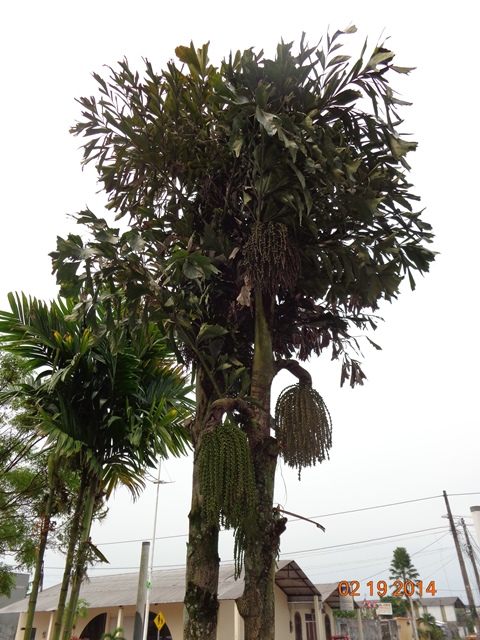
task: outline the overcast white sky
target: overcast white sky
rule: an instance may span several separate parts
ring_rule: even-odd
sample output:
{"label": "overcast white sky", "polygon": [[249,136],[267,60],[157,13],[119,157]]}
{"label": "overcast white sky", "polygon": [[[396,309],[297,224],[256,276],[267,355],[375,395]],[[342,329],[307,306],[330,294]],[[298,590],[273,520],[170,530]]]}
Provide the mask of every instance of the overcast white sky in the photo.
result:
{"label": "overcast white sky", "polygon": [[[406,290],[398,301],[381,309],[385,321],[373,337],[384,349],[380,352],[365,348],[366,386],[353,390],[339,387],[339,366],[326,358],[309,363],[316,387],[330,409],[334,425],[334,445],[329,462],[303,472],[300,483],[295,473],[280,466],[275,499],[286,509],[309,517],[322,515],[325,534],[307,522],[291,522],[282,540],[282,555],[294,558],[315,583],[346,579],[360,581],[362,600],[369,580],[388,580],[388,569],[395,546],[406,546],[424,582],[435,580],[438,595],[458,595],[466,601],[451,536],[447,529],[442,491],[450,493],[453,513],[471,523],[469,506],[480,504],[479,457],[477,299],[478,186],[475,179],[479,141],[477,121],[478,37],[473,1],[463,0],[438,6],[414,1],[273,2],[245,0],[241,3],[138,0],[134,3],[115,0],[72,2],[26,0],[1,4],[0,14],[2,74],[2,98],[0,102],[1,154],[0,308],[6,308],[8,291],[23,291],[45,300],[57,295],[48,253],[55,248],[55,237],[76,229],[67,215],[88,206],[102,214],[93,172],[81,172],[79,143],[67,132],[80,113],[75,98],[96,91],[90,74],[125,57],[140,70],[145,56],[160,70],[180,44],[211,42],[211,57],[216,63],[232,50],[254,47],[272,54],[279,39],[298,41],[304,30],[311,45],[327,32],[355,24],[360,32],[346,41],[359,52],[366,36],[372,46],[387,37],[400,65],[418,67],[410,77],[391,81],[414,106],[405,111],[404,131],[412,132],[420,147],[412,159],[412,181],[437,235],[435,247],[440,253],[430,275],[420,281],[414,294]],[[92,570],[92,574],[134,569],[140,557],[141,541],[151,537],[155,497],[153,485],[135,506],[123,493],[116,496],[106,523],[95,528],[94,539],[112,564]],[[190,460],[166,462],[161,477],[173,483],[161,486],[155,567],[184,564],[190,489]],[[62,557],[49,555],[45,573],[45,587],[60,581]],[[224,532],[221,547],[222,560],[232,559],[231,538]],[[400,502],[406,504],[340,515],[329,514]],[[286,373],[276,384],[277,392],[292,382]]]}

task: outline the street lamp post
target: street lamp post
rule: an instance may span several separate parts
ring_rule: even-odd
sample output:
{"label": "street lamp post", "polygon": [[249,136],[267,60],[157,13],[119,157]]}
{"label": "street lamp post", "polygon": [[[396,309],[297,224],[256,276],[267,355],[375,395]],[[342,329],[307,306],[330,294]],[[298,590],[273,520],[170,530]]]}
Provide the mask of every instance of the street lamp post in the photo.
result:
{"label": "street lamp post", "polygon": [[158,477],[156,483],[156,497],[154,515],[153,527],[150,554],[150,560],[146,585],[147,587],[146,592],[145,613],[143,633],[143,640],[146,640],[147,636],[149,620],[150,593],[151,591],[153,571],[155,544],[157,520],[159,497],[159,489],[161,482],[160,478],[161,474],[161,461],[160,459],[158,469]]}

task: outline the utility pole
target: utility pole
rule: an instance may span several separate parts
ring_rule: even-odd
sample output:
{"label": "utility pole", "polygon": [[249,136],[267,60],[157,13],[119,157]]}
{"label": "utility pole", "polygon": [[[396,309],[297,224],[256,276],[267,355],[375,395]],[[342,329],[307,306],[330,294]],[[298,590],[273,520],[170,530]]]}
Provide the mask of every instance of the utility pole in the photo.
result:
{"label": "utility pole", "polygon": [[[412,628],[414,640],[419,640],[419,636],[418,631],[416,617],[414,608],[413,603],[413,598],[409,596],[408,600],[410,611],[412,624]],[[403,583],[405,585],[407,581],[405,576]]]}
{"label": "utility pole", "polygon": [[453,518],[450,507],[446,491],[443,492],[447,510],[447,514],[457,553],[461,571],[464,583],[468,601],[471,615],[474,620],[475,627],[477,627],[478,618],[476,609],[464,561]]}
{"label": "utility pole", "polygon": [[472,564],[475,577],[479,594],[480,594],[480,577],[476,563],[473,550],[470,539],[465,522],[463,518],[461,518],[461,523],[463,527],[466,542],[467,552],[468,555]]}
{"label": "utility pole", "polygon": [[142,546],[138,584],[137,593],[136,611],[135,616],[134,625],[133,640],[142,640],[143,636],[145,616],[145,608],[147,596],[147,580],[148,566],[150,546],[150,542],[142,542]]}

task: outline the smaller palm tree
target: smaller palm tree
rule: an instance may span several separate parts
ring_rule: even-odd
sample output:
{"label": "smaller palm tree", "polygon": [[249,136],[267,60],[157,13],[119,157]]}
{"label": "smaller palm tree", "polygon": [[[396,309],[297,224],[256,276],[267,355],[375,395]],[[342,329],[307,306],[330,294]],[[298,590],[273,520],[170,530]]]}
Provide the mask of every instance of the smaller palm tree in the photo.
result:
{"label": "smaller palm tree", "polygon": [[124,633],[124,629],[122,627],[118,627],[113,630],[114,631],[109,632],[105,632],[101,635],[100,640],[125,640],[123,633]]}
{"label": "smaller palm tree", "polygon": [[[163,336],[155,324],[134,331],[120,324],[108,329],[108,320],[99,308],[93,325],[74,319],[76,300],[60,298],[49,305],[31,298],[9,294],[11,312],[0,311],[0,343],[4,349],[24,359],[26,368],[31,372],[31,378],[11,388],[12,397],[20,397],[30,405],[35,421],[35,429],[62,465],[70,464],[79,476],[79,486],[69,533],[70,537],[53,638],[59,639],[69,580],[73,576],[63,633],[63,640],[70,638],[80,586],[89,555],[99,553],[90,541],[90,530],[95,513],[119,484],[126,486],[135,498],[144,486],[146,469],[155,467],[159,457],[180,456],[189,448],[189,434],[183,423],[192,406],[181,370],[174,363]],[[28,624],[25,628],[25,639],[31,636]]]}
{"label": "smaller palm tree", "polygon": [[443,634],[440,628],[436,625],[436,621],[434,616],[426,612],[421,616],[417,618],[418,631],[420,638],[427,640],[440,640],[443,638]]}

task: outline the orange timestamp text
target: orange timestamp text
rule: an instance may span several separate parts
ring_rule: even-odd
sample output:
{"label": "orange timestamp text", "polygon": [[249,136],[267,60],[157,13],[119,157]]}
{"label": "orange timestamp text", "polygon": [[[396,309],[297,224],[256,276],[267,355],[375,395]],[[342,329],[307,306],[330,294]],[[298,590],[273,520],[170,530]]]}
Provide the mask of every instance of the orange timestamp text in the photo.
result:
{"label": "orange timestamp text", "polygon": [[[435,581],[430,581],[425,587],[423,581],[416,581],[408,580],[404,582],[400,580],[395,580],[392,585],[393,591],[391,595],[395,597],[410,597],[417,596],[421,597],[425,594],[428,594],[434,597],[437,592],[435,585]],[[361,597],[361,582],[355,580],[351,581],[342,580],[338,586],[338,593],[342,596]],[[387,595],[388,591],[387,581],[381,580],[376,582],[370,581],[365,584],[370,597],[374,596],[383,597]]]}

